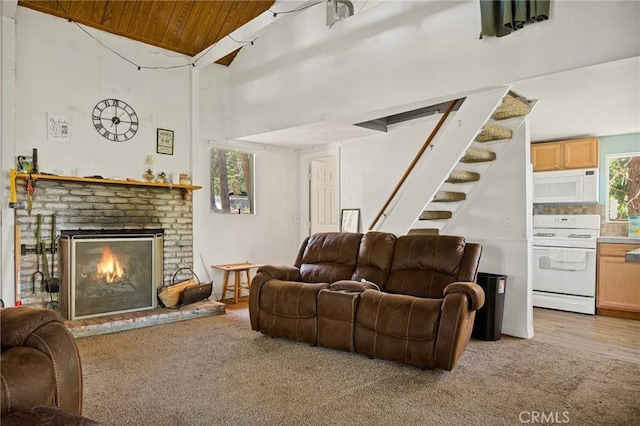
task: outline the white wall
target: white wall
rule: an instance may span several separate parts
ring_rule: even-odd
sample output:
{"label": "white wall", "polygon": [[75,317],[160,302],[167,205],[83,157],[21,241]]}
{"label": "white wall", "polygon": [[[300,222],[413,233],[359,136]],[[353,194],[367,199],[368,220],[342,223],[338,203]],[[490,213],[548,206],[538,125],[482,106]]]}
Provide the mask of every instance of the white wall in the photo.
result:
{"label": "white wall", "polygon": [[[198,134],[194,140],[194,176],[203,189],[194,193],[194,266],[201,279],[213,279],[216,291],[219,296],[222,288],[222,272],[210,269],[210,265],[250,261],[251,263],[292,265],[298,245],[298,226],[294,220],[298,213],[298,153],[292,149],[276,148],[245,142],[226,140],[227,123],[228,69],[214,64],[199,72],[198,108],[199,126]],[[223,214],[210,212],[210,197],[209,152],[212,146],[255,153],[255,179],[256,197],[255,201],[256,215]]]}
{"label": "white wall", "polygon": [[479,40],[480,18],[478,2],[474,1],[452,2],[389,1],[339,22],[329,29],[325,26],[323,6],[314,6],[291,19],[283,19],[277,22],[251,46],[244,46],[230,67],[230,136],[239,137],[329,120],[350,120],[376,110],[507,83],[522,79],[638,55],[640,51],[639,28],[640,3],[627,1],[558,1],[552,3],[551,18],[547,21],[532,24],[506,37]]}
{"label": "white wall", "polygon": [[[40,171],[59,174],[73,174],[79,168],[84,174],[101,175],[105,177],[142,179],[145,155],[155,155],[155,172],[190,170],[190,67],[171,70],[139,70],[102,47],[76,26],[62,19],[19,7],[14,21],[3,17],[2,54],[3,85],[2,101],[10,106],[2,118],[2,179],[8,186],[8,169],[14,168],[16,155],[30,155],[33,148],[38,148]],[[107,141],[93,127],[91,116],[94,106],[104,98],[118,98],[130,104],[140,118],[140,130],[130,141],[119,143]],[[189,63],[187,57],[91,29],[87,29],[104,43],[128,58],[144,66],[169,66]],[[2,299],[9,305],[14,304],[14,290],[13,255],[13,211],[8,208],[8,191],[4,191],[2,202]],[[47,142],[47,113],[66,115],[70,119],[71,133],[69,143]],[[156,131],[158,127],[175,130],[174,156],[156,155]],[[11,73],[15,67],[15,80]]]}
{"label": "white wall", "polygon": [[[18,7],[14,32],[13,20],[3,18],[2,55],[2,102],[12,107],[15,100],[16,118],[12,117],[12,108],[3,108],[2,129],[2,182],[8,185],[8,170],[14,166],[15,155],[31,153],[32,148],[38,148],[42,171],[69,174],[81,168],[84,174],[98,174],[107,177],[142,179],[145,156],[155,155],[154,171],[176,172],[190,170],[194,184],[204,188],[193,192],[194,210],[194,268],[203,281],[211,273],[210,264],[246,261],[292,264],[297,246],[297,225],[292,221],[297,211],[297,153],[292,150],[270,148],[246,143],[242,146],[256,153],[256,200],[258,215],[241,217],[210,214],[208,207],[208,141],[212,140],[238,147],[235,143],[227,142],[228,98],[228,69],[217,65],[196,72],[191,66],[170,70],[140,70],[105,49],[75,26],[62,19]],[[112,97],[124,100],[134,108],[140,119],[140,130],[131,140],[121,143],[107,141],[96,132],[91,121],[91,111],[100,100]],[[189,57],[88,28],[87,30],[122,55],[143,66],[171,66],[189,63]],[[2,253],[2,297],[7,304],[13,305],[13,249],[13,211],[8,208],[8,191],[3,191]],[[46,112],[69,116],[71,123],[71,139],[64,144],[47,142]],[[175,130],[174,156],[156,154],[156,128]],[[15,82],[11,71],[17,69]],[[216,277],[216,285],[220,287],[220,277]]]}
{"label": "white wall", "polygon": [[341,166],[340,172],[341,182],[341,208],[361,208],[363,231],[366,231],[420,148],[442,115],[438,115],[413,120],[390,126],[387,133],[341,142]]}
{"label": "white wall", "polygon": [[[16,19],[17,105],[15,155],[30,154],[32,148],[37,148],[42,171],[69,175],[79,168],[87,174],[109,177],[142,179],[145,156],[152,154],[155,158],[154,171],[174,172],[189,169],[190,105],[190,67],[167,70],[139,70],[104,48],[73,24],[63,19],[19,7]],[[94,106],[104,98],[115,98],[125,101],[136,111],[140,121],[139,131],[130,141],[116,143],[106,140],[94,128],[91,117]],[[90,33],[124,56],[143,66],[168,66],[188,64],[188,57],[87,28]],[[53,143],[47,141],[46,117],[48,112],[68,116],[71,123],[70,143]],[[176,133],[173,156],[156,154],[156,128],[172,129]]]}
{"label": "white wall", "polygon": [[[530,267],[532,202],[529,188],[532,169],[530,162],[530,143],[527,117],[524,124],[513,130],[513,136],[499,153],[496,162],[482,176],[478,185],[468,194],[467,199],[456,211],[444,231],[449,234],[466,236],[467,240],[481,243],[483,247],[479,271],[507,276],[507,284],[502,333],[519,337],[528,338],[533,336],[533,315],[531,297],[531,265]],[[491,143],[486,147],[491,150]]]}
{"label": "white wall", "polygon": [[[1,53],[0,64],[0,164],[3,171],[1,181],[3,189],[9,185],[8,173],[4,172],[6,163],[13,160],[13,151],[7,153],[4,146],[13,142],[14,138],[15,94],[15,20],[11,17],[4,15],[6,5],[2,3],[2,10],[3,14],[0,18],[0,49]],[[14,244],[13,237],[14,233],[13,218],[13,212],[8,210],[9,196],[8,191],[4,190],[1,199],[2,218],[0,230],[0,277],[2,284],[0,288],[0,297],[7,304],[12,304],[14,297],[13,287],[14,279]]]}

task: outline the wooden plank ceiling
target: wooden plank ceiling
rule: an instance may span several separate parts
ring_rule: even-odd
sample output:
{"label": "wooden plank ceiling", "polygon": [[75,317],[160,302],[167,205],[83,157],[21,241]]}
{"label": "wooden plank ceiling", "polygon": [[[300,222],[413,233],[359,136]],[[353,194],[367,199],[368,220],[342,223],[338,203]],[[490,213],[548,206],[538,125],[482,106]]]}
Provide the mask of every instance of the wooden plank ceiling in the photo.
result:
{"label": "wooden plank ceiling", "polygon": [[[95,1],[83,0],[19,0],[18,5],[66,19],[70,18],[78,23],[172,51],[194,56],[273,6],[274,0],[199,0],[195,1],[181,0],[176,1],[158,0],[99,0]],[[228,66],[237,54],[239,49],[216,62]]]}

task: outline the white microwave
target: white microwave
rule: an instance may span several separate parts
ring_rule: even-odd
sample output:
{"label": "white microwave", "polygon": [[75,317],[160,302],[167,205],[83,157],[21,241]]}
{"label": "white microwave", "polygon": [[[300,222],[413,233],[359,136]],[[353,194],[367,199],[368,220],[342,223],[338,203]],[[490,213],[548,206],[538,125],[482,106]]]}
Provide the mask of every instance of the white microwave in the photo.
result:
{"label": "white microwave", "polygon": [[538,172],[533,172],[533,203],[597,203],[599,194],[598,189],[598,169],[593,168],[591,169],[561,170],[560,171]]}

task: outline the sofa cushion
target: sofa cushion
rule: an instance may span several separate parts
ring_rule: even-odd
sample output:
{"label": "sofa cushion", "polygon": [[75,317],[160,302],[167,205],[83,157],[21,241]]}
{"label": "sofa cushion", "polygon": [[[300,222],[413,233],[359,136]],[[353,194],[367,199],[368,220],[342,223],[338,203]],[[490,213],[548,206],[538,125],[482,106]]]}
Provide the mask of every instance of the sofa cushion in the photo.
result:
{"label": "sofa cushion", "polygon": [[378,285],[382,290],[388,276],[393,256],[394,248],[397,238],[394,234],[382,232],[374,232],[373,231],[365,234],[362,238],[359,249],[356,268],[352,278],[359,282],[362,278]]}
{"label": "sofa cushion", "polygon": [[299,280],[308,283],[332,283],[336,281],[351,279],[356,265],[358,251],[362,234],[356,233],[319,233],[310,237],[304,250],[301,261],[300,268],[300,276]]}
{"label": "sofa cushion", "polygon": [[426,298],[444,298],[444,288],[456,280],[465,248],[465,241],[464,237],[447,236],[415,235],[401,236],[396,241],[391,269],[383,290],[390,293],[403,294]]}
{"label": "sofa cushion", "polygon": [[263,285],[260,301],[260,307],[262,311],[288,317],[296,318],[315,317],[317,313],[317,295],[320,290],[325,288],[329,288],[329,284],[309,283],[275,280],[271,280]]}
{"label": "sofa cushion", "polygon": [[385,335],[414,340],[432,340],[436,337],[439,324],[440,310],[442,299],[424,299],[402,295],[385,293],[372,290],[366,290],[361,295],[357,310],[356,325],[373,330]]}
{"label": "sofa cushion", "polygon": [[269,281],[262,286],[259,304],[260,314],[258,319],[260,332],[275,337],[282,337],[315,344],[317,336],[317,294],[323,289],[329,288],[329,284],[315,283],[306,283],[275,280]]}
{"label": "sofa cushion", "polygon": [[422,368],[433,368],[436,341],[443,299],[423,299],[410,296],[384,293],[374,290],[366,290],[360,296],[356,314],[354,337],[354,346],[356,352],[372,357],[387,359],[412,365]]}

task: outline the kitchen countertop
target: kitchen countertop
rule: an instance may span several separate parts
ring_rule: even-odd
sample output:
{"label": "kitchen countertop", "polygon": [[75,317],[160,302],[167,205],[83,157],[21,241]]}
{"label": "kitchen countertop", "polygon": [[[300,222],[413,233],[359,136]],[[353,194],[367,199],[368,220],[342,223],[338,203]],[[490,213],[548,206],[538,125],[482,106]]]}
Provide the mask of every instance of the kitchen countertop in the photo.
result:
{"label": "kitchen countertop", "polygon": [[630,263],[640,263],[640,248],[629,252],[625,254],[625,262]]}
{"label": "kitchen countertop", "polygon": [[609,243],[630,244],[640,244],[640,237],[634,237],[614,236],[602,236],[597,239],[597,243]]}
{"label": "kitchen countertop", "polygon": [[[607,243],[630,244],[640,244],[640,237],[634,237],[612,236],[606,236],[600,237],[597,240],[598,243]],[[625,262],[630,263],[640,263],[640,248],[639,248],[626,253],[625,258]]]}

